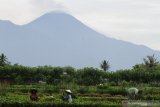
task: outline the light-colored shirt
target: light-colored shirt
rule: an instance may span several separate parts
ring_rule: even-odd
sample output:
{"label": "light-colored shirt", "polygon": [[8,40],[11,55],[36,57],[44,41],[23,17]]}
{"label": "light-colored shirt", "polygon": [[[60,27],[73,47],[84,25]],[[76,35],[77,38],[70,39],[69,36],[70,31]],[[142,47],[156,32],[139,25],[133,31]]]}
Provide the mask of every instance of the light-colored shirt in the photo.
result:
{"label": "light-colored shirt", "polygon": [[71,95],[68,95],[68,102],[71,103],[72,103],[72,99]]}

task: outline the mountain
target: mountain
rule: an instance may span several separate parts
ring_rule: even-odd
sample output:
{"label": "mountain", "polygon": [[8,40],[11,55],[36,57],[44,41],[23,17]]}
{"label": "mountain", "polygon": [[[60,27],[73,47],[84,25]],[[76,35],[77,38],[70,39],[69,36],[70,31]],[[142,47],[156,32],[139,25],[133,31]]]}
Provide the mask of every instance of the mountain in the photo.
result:
{"label": "mountain", "polygon": [[76,68],[89,67],[99,67],[101,60],[105,60],[109,61],[111,66],[111,70],[123,69],[130,68],[134,65],[138,63],[143,63],[143,58],[149,55],[155,54],[160,56],[160,52],[151,49],[141,45],[137,45],[127,42],[110,38],[99,33],[90,28],[82,23],[72,16],[68,14],[64,13],[52,12],[53,13],[48,13],[25,25],[16,25],[8,21],[0,21],[0,53],[4,53],[9,59],[12,63],[17,63],[28,66],[50,65],[55,66],[72,66]]}

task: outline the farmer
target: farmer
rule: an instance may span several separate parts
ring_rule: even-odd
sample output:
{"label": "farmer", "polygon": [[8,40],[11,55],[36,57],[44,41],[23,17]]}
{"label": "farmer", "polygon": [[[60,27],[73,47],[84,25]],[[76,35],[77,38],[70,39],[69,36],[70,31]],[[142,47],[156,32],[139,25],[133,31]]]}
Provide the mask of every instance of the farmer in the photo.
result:
{"label": "farmer", "polygon": [[37,90],[35,89],[31,89],[30,92],[30,100],[33,101],[38,101],[38,99]]}
{"label": "farmer", "polygon": [[72,94],[71,90],[66,90],[64,96],[63,94],[62,99],[63,101],[67,101],[68,103],[72,103],[72,98],[71,94]]}
{"label": "farmer", "polygon": [[136,88],[130,88],[127,90],[128,98],[129,99],[135,100],[135,99],[138,94],[139,90]]}

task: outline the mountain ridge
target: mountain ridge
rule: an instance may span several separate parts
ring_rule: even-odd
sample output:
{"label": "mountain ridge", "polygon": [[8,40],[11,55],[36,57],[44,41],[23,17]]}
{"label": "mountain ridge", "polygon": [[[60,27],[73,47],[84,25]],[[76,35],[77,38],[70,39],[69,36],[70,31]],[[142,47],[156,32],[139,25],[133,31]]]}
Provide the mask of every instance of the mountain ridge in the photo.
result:
{"label": "mountain ridge", "polygon": [[[58,66],[72,66],[78,68],[90,66],[93,67],[99,67],[99,63],[103,60],[108,60],[111,65],[111,70],[123,69],[130,68],[134,65],[143,61],[142,59],[148,55],[153,54],[160,55],[158,51],[156,51],[144,46],[138,45],[124,41],[111,38],[99,33],[95,31],[76,19],[76,18],[68,14],[64,13],[51,12],[41,16],[35,20],[29,23],[24,25],[20,25],[10,26],[7,23],[5,26],[0,23],[0,33],[4,35],[0,35],[1,38],[0,43],[1,47],[1,51],[5,53],[11,58],[11,62],[18,63],[29,66],[47,65]],[[28,60],[30,56],[32,59]],[[11,44],[6,44],[8,42]]]}

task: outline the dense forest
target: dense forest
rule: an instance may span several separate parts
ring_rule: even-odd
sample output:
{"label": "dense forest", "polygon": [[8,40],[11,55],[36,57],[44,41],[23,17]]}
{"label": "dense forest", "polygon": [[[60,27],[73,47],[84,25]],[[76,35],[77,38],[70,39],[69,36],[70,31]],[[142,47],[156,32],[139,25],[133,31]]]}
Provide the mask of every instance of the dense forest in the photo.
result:
{"label": "dense forest", "polygon": [[4,81],[8,82],[12,84],[28,84],[43,83],[57,85],[55,84],[68,83],[72,83],[80,85],[84,85],[88,86],[100,84],[106,84],[114,86],[129,85],[133,86],[145,84],[153,86],[160,86],[159,81],[160,83],[160,65],[154,55],[148,56],[143,60],[141,64],[134,65],[132,69],[128,69],[113,71],[108,72],[109,66],[110,68],[109,62],[108,62],[104,60],[100,65],[101,69],[100,69],[89,67],[84,68],[80,69],[76,69],[72,67],[58,67],[48,66],[28,67],[17,64],[12,65],[4,54],[0,54],[0,82]]}

